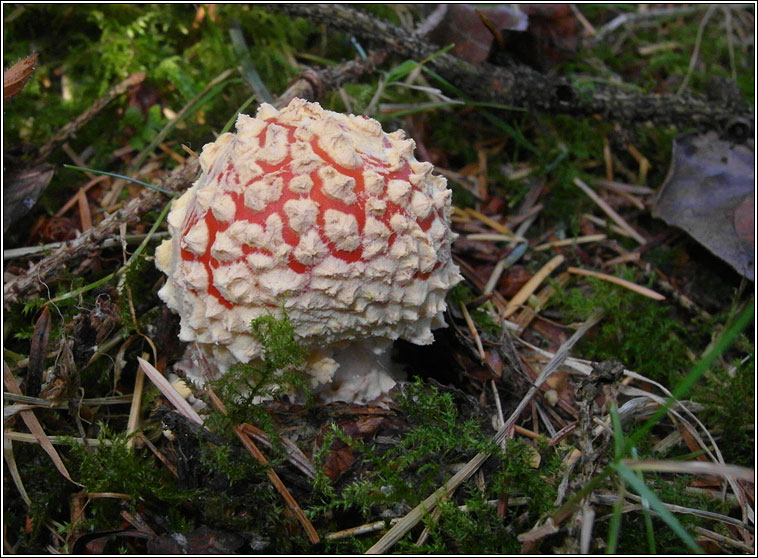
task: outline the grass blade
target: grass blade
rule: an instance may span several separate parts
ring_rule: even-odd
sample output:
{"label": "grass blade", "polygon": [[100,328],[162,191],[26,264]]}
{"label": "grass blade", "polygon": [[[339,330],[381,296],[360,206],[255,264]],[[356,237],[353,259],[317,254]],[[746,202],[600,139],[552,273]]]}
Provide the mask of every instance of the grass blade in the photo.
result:
{"label": "grass blade", "polygon": [[108,176],[121,179],[141,185],[168,195],[173,197],[178,195],[178,192],[173,192],[140,180],[123,175],[92,169],[67,164],[63,164],[64,168],[67,168],[84,172],[88,172],[96,174]]}
{"label": "grass blade", "polygon": [[229,120],[219,134],[225,133],[229,131],[236,121],[239,115],[243,111],[256,99],[256,95],[253,94],[241,105],[235,113]]}
{"label": "grass blade", "polygon": [[622,512],[624,504],[624,497],[626,492],[624,484],[622,484],[619,490],[619,494],[618,498],[614,504],[613,510],[613,514],[609,522],[607,543],[605,553],[608,554],[616,554],[617,550],[622,516]]}
{"label": "grass blade", "polygon": [[735,339],[751,321],[754,315],[754,304],[751,302],[726,331],[720,337],[709,352],[702,357],[693,367],[687,375],[672,391],[672,395],[666,401],[641,427],[628,438],[625,447],[626,451],[638,444],[641,439],[654,427],[676,402],[684,396],[719,357],[731,346]]}
{"label": "grass blade", "polygon": [[661,518],[682,540],[692,551],[699,554],[703,554],[703,551],[690,534],[684,528],[672,513],[667,510],[663,503],[653,491],[630,469],[625,465],[621,463],[614,463],[610,465],[642,498],[648,502],[650,506]]}

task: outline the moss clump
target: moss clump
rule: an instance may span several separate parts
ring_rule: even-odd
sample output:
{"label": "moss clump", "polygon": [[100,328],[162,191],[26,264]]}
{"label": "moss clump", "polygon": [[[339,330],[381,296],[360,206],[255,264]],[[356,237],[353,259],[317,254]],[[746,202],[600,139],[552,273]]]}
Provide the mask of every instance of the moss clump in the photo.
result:
{"label": "moss clump", "polygon": [[[5,479],[4,493],[5,499],[3,522],[6,533],[6,543],[27,553],[42,555],[48,553],[45,524],[49,519],[64,517],[69,513],[69,496],[74,487],[53,466],[48,455],[37,444],[23,444],[15,443],[12,450],[27,493],[32,502],[31,509],[28,509],[16,489],[15,483],[11,481],[8,471],[4,469]],[[59,448],[59,452],[65,455],[65,451]],[[10,442],[6,441],[6,449]]]}
{"label": "moss clump", "polygon": [[[156,467],[154,461],[127,446],[127,437],[122,434],[114,434],[106,425],[101,423],[98,437],[99,445],[93,448],[86,448],[73,442],[71,452],[75,462],[73,476],[82,484],[89,493],[105,492],[122,493],[127,495],[130,506],[134,507],[141,502],[149,502],[167,508],[177,507],[191,492],[181,490],[176,483],[176,479],[164,468]],[[86,525],[93,529],[108,529],[118,524],[121,510],[118,498],[99,498],[91,500],[86,513]]]}
{"label": "moss clump", "polygon": [[[482,422],[476,419],[463,420],[451,394],[415,379],[395,400],[411,427],[398,442],[388,447],[349,438],[336,425],[325,438],[313,461],[318,467],[334,440],[339,440],[349,445],[361,457],[360,476],[343,485],[330,483],[322,469],[316,483],[315,499],[321,501],[309,509],[310,516],[318,518],[329,517],[348,519],[350,525],[406,513],[445,483],[452,475],[451,464],[464,463],[479,452],[490,452],[492,456],[483,467],[485,489],[468,483],[459,488],[453,498],[440,504],[437,515],[427,517],[425,523],[430,529],[430,536],[420,548],[411,540],[401,540],[393,550],[403,553],[517,553],[520,545],[516,538],[518,532],[509,526],[515,517],[527,515],[533,521],[550,509],[555,498],[555,483],[548,479],[556,477],[560,461],[554,448],[541,447],[542,464],[538,470],[533,467],[535,450],[523,441],[510,440],[505,453],[484,430]],[[376,541],[376,537],[357,537],[350,540],[326,543],[329,552],[363,552]],[[527,506],[507,507],[504,517],[490,501],[510,496],[528,496]]]}
{"label": "moss clump", "polygon": [[211,382],[211,386],[227,407],[228,414],[224,416],[216,413],[210,417],[212,430],[230,432],[233,425],[245,422],[250,422],[274,433],[270,418],[266,412],[255,402],[263,398],[274,398],[283,394],[294,391],[302,393],[308,401],[312,395],[309,388],[307,375],[303,374],[306,352],[295,339],[294,328],[286,313],[282,312],[281,319],[271,315],[262,316],[253,320],[250,325],[251,332],[263,347],[263,355],[261,359],[245,364],[239,364],[234,366],[217,380]]}
{"label": "moss clump", "polygon": [[[623,362],[626,367],[668,385],[676,385],[692,364],[688,356],[688,347],[695,346],[696,332],[689,331],[678,321],[669,317],[669,308],[657,302],[622,288],[589,277],[582,288],[565,289],[559,285],[554,285],[557,291],[553,300],[568,321],[585,320],[595,308],[603,308],[606,313],[602,322],[578,343],[575,353],[585,358],[597,361],[615,359]],[[632,270],[621,269],[616,273],[621,277],[634,281]]]}
{"label": "moss clump", "polygon": [[322,492],[322,503],[311,510],[317,515],[338,510],[346,511],[353,509],[368,517],[372,510],[384,506],[392,507],[400,503],[413,507],[449,477],[449,464],[465,459],[480,451],[498,451],[498,447],[485,436],[478,421],[474,420],[461,421],[451,394],[440,392],[435,386],[426,386],[418,379],[395,397],[397,404],[413,427],[405,433],[397,444],[384,448],[346,436],[336,425],[329,431],[314,458],[314,463],[323,465],[323,457],[335,440],[340,440],[362,457],[362,467],[367,472],[359,479],[351,482],[338,491],[327,480],[322,468],[315,487]]}
{"label": "moss clump", "polygon": [[701,418],[715,437],[722,454],[732,463],[751,468],[755,467],[755,432],[747,426],[754,422],[755,396],[754,390],[755,380],[755,372],[754,351],[745,359],[713,370],[706,374],[703,388],[693,395],[695,400],[706,405]]}

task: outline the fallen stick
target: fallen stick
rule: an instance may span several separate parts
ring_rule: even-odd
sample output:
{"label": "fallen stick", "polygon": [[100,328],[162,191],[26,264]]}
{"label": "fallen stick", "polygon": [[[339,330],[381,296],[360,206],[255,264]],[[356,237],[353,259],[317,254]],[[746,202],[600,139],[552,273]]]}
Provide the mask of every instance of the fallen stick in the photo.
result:
{"label": "fallen stick", "polygon": [[679,127],[721,131],[737,137],[753,137],[753,112],[747,105],[735,107],[694,95],[641,94],[613,85],[595,85],[591,93],[581,93],[575,88],[570,79],[544,75],[528,67],[515,64],[507,68],[485,63],[476,66],[449,54],[439,54],[440,47],[430,43],[417,34],[411,33],[386,21],[344,4],[303,4],[283,3],[266,5],[269,9],[304,18],[314,23],[322,23],[331,29],[382,44],[385,49],[398,55],[416,60],[427,59],[426,66],[460,89],[473,100],[497,103],[526,109],[530,111],[554,114],[559,113],[580,116],[602,115],[604,120],[622,123],[641,123],[650,121],[658,125],[674,125]]}

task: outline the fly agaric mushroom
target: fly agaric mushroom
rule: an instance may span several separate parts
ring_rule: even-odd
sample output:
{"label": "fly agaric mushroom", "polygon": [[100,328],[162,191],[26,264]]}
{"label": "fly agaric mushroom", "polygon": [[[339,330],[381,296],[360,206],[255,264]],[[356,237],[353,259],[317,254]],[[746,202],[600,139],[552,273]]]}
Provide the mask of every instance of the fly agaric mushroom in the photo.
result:
{"label": "fly agaric mushroom", "polygon": [[310,351],[309,366],[313,386],[322,400],[371,401],[386,393],[396,383],[389,373],[389,346],[397,337],[421,345],[433,343],[431,328],[444,326],[445,293],[462,278],[451,256],[451,243],[456,235],[450,231],[451,194],[443,177],[432,175],[432,164],[414,159],[415,143],[400,130],[387,135],[375,119],[326,111],[318,104],[295,99],[281,111],[262,103],[255,118],[240,114],[236,123],[237,134],[225,133],[203,148],[200,160],[202,175],[173,205],[168,217],[170,236],[156,251],[156,264],[169,278],[158,294],[181,318],[180,340],[196,343],[220,374],[236,363],[259,358],[263,349],[249,331],[251,319],[285,310],[301,345]]}

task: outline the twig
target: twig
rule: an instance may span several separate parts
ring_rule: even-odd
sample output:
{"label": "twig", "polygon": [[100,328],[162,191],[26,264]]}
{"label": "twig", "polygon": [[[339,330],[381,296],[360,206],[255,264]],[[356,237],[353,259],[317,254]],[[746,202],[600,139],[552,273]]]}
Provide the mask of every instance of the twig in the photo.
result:
{"label": "twig", "polygon": [[616,284],[637,293],[655,300],[665,300],[666,297],[652,290],[623,279],[611,275],[584,269],[573,267],[569,267],[567,271],[574,274],[594,277],[598,279]]}
{"label": "twig", "polygon": [[557,268],[566,260],[563,255],[557,255],[549,261],[533,276],[522,287],[511,300],[507,305],[502,314],[501,319],[506,319],[518,309],[534,292],[541,283]]}
{"label": "twig", "polygon": [[109,103],[117,97],[124,93],[128,88],[138,84],[144,80],[146,75],[144,71],[130,76],[109,90],[104,96],[97,100],[83,113],[70,123],[65,125],[49,140],[41,147],[36,158],[30,163],[30,167],[40,164],[46,160],[58,144],[62,143],[72,136],[79,130]]}
{"label": "twig", "polygon": [[634,239],[640,244],[645,244],[647,241],[635,230],[612,208],[601,198],[586,184],[580,178],[575,178],[573,183],[578,187],[589,197],[613,220]]}
{"label": "twig", "polygon": [[[752,112],[746,107],[737,115],[733,107],[719,106],[702,97],[669,95],[641,94],[616,85],[597,85],[590,94],[581,94],[570,80],[541,74],[525,66],[513,65],[506,68],[485,63],[475,66],[446,53],[440,54],[437,46],[399,27],[352,7],[342,4],[306,4],[283,3],[266,5],[270,9],[305,18],[314,23],[324,23],[332,29],[368,39],[383,44],[386,49],[402,56],[418,60],[439,54],[425,63],[428,68],[458,88],[473,101],[493,102],[536,112],[561,113],[584,117],[602,113],[604,121],[631,122],[653,122],[660,125],[673,124],[682,127],[696,127],[702,129],[724,129],[737,117],[745,118],[748,123],[753,121]],[[702,8],[688,8],[693,12]]]}
{"label": "twig", "polygon": [[[68,245],[68,241],[64,241],[35,246],[22,247],[3,251],[3,259],[6,260],[37,255],[38,254],[60,248]],[[123,236],[127,243],[134,243],[143,241],[148,235],[146,234],[132,234]],[[101,248],[109,248],[116,247],[121,245],[121,240],[114,238],[106,238],[100,245]],[[169,235],[168,231],[152,234],[152,239],[159,240],[165,238]]]}
{"label": "twig", "polygon": [[293,98],[298,97],[311,100],[317,100],[323,97],[326,91],[334,89],[347,82],[356,80],[366,73],[372,72],[387,56],[387,52],[377,51],[369,54],[367,58],[359,58],[342,64],[338,66],[318,70],[306,67],[301,73],[288,87],[286,91],[279,96],[275,105],[279,107],[286,106]]}
{"label": "twig", "polygon": [[[68,268],[73,260],[81,257],[90,251],[104,239],[114,233],[121,223],[133,223],[138,221],[142,214],[165,202],[165,195],[153,190],[147,190],[128,202],[124,207],[110,215],[91,229],[83,233],[75,239],[63,245],[52,254],[34,264],[22,275],[9,278],[4,285],[4,304],[6,308],[20,299],[31,297],[41,290],[46,282],[52,280],[57,273]],[[195,159],[188,161],[186,166],[178,168],[161,182],[163,188],[173,191],[180,190],[193,181],[199,170],[199,162]]]}
{"label": "twig", "polygon": [[[22,395],[14,394],[6,391],[2,394],[5,401],[14,401],[40,407],[51,408],[68,408],[70,402],[66,401],[55,401]],[[132,400],[130,395],[124,396],[117,396],[83,399],[77,403],[81,406],[95,406],[121,404],[129,403]]]}

